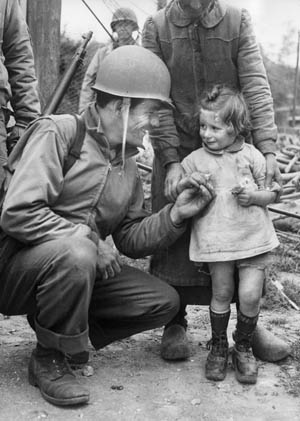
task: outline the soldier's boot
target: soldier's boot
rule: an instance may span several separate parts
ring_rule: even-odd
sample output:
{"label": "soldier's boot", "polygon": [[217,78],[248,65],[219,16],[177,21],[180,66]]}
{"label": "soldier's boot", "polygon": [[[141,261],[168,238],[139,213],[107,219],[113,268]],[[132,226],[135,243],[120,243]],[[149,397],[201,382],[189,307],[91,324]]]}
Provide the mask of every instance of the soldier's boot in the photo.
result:
{"label": "soldier's boot", "polygon": [[283,340],[277,337],[271,332],[262,326],[258,324],[253,334],[252,340],[251,344],[254,355],[261,360],[270,362],[274,362],[279,361],[287,357],[291,354],[291,347]]}
{"label": "soldier's boot", "polygon": [[37,348],[33,352],[29,363],[28,378],[31,385],[39,387],[42,396],[49,402],[55,405],[61,406],[65,406],[83,404],[87,403],[89,399],[89,392],[76,377],[70,368],[63,353],[53,349],[46,349],[37,344]]}
{"label": "soldier's boot", "polygon": [[185,306],[182,306],[177,314],[165,327],[161,342],[160,352],[163,359],[171,361],[181,360],[185,360],[189,358],[190,354],[190,350],[188,340],[186,333],[187,326],[187,322],[185,318],[186,314]]}

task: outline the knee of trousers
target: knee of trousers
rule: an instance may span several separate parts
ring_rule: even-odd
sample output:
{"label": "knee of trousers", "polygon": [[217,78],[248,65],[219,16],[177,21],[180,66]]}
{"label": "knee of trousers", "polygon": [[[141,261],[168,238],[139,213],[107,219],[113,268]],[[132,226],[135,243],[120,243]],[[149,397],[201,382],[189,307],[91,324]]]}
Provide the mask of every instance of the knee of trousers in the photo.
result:
{"label": "knee of trousers", "polygon": [[87,279],[94,281],[96,274],[97,252],[97,247],[91,240],[84,238],[69,237],[58,241],[56,255],[51,263],[58,269],[72,280],[72,283],[77,285],[80,289],[80,284],[85,284]]}
{"label": "knee of trousers", "polygon": [[164,311],[167,315],[167,317],[171,319],[179,312],[180,308],[180,299],[179,295],[175,289],[171,286],[167,284],[165,284],[165,291],[163,295],[161,297],[160,308],[164,310]]}

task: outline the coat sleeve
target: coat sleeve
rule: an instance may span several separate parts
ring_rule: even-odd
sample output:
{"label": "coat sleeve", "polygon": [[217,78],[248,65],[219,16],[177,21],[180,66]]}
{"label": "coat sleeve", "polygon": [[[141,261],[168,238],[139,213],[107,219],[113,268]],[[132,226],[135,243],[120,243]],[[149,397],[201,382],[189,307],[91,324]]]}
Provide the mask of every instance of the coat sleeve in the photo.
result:
{"label": "coat sleeve", "polygon": [[151,215],[144,209],[144,198],[142,184],[138,177],[136,186],[134,190],[130,207],[125,217],[122,222],[113,233],[113,237],[116,247],[124,254],[132,258],[141,258],[155,253],[159,249],[168,246],[181,236],[187,227],[185,223],[178,227],[173,224],[170,217],[170,211],[172,204],[167,205],[159,212]]}
{"label": "coat sleeve", "polygon": [[[174,121],[173,112],[171,108],[167,108],[160,111],[160,124],[159,128],[153,128],[150,132],[150,136],[153,148],[160,160],[163,166],[165,166],[171,163],[180,161],[177,149],[180,145],[179,138]],[[159,34],[155,24],[153,18],[149,17],[145,22],[142,35],[142,45],[157,55],[164,61],[160,45]]]}
{"label": "coat sleeve", "polygon": [[265,154],[270,152],[274,153],[276,149],[275,143],[277,138],[277,129],[274,122],[274,118],[273,101],[265,69],[259,47],[254,34],[250,16],[247,11],[243,9],[242,14],[238,56],[238,73],[242,92],[249,106],[251,117],[253,143],[259,149],[261,153]]}
{"label": "coat sleeve", "polygon": [[5,12],[3,37],[3,43],[2,47],[5,60],[5,66],[7,70],[12,94],[10,101],[15,113],[15,118],[18,124],[27,126],[26,125],[40,114],[40,105],[37,87],[37,80],[35,75],[34,60],[30,37],[28,32],[28,28],[17,0],[8,0]]}
{"label": "coat sleeve", "polygon": [[76,236],[92,238],[91,228],[84,224],[74,224],[51,210],[62,190],[64,181],[63,172],[63,164],[67,151],[67,147],[62,140],[54,122],[44,119],[35,122],[30,128],[29,138],[23,152],[20,160],[17,165],[6,194],[1,217],[1,227],[7,234],[24,243],[34,245],[69,236]]}

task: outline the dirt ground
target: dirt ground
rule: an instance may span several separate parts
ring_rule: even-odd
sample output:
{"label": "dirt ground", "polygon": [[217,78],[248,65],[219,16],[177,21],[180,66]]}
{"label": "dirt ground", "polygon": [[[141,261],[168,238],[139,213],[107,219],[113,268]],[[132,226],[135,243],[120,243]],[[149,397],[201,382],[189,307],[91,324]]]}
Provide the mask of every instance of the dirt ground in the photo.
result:
{"label": "dirt ground", "polygon": [[[23,316],[0,319],[0,420],[60,420],[139,421],[150,420],[169,421],[174,420],[187,421],[191,420],[210,421],[292,421],[300,420],[300,373],[299,369],[300,353],[300,313],[292,308],[270,311],[262,310],[260,323],[282,338],[286,339],[292,346],[292,356],[277,364],[259,362],[259,379],[255,386],[242,386],[236,380],[230,364],[225,381],[217,383],[206,380],[204,374],[204,367],[207,354],[206,343],[210,337],[208,309],[204,307],[190,306],[188,310],[189,329],[188,334],[192,351],[191,358],[187,362],[167,363],[160,358],[159,350],[162,328],[140,334],[123,341],[117,342],[97,352],[91,350],[91,359],[90,364],[94,373],[91,377],[83,376],[79,370],[78,375],[91,391],[90,403],[84,407],[63,409],[51,405],[44,401],[38,389],[29,385],[27,381],[27,367],[31,351],[35,344],[34,335]],[[235,323],[236,315],[233,305],[229,331],[230,339]]]}

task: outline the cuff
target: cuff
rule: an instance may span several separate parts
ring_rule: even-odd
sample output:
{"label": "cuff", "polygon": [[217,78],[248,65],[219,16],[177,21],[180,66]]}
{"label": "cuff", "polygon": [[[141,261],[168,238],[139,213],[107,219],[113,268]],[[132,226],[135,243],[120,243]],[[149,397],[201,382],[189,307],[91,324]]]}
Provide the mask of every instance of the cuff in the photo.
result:
{"label": "cuff", "polygon": [[173,206],[173,204],[169,204],[164,207],[167,209],[168,209],[167,214],[167,219],[168,219],[167,223],[170,230],[172,232],[177,234],[180,233],[180,235],[184,232],[185,232],[187,225],[187,220],[182,221],[180,224],[175,224],[172,220],[170,215],[171,209]]}
{"label": "cuff", "polygon": [[45,328],[40,326],[35,319],[35,329],[38,342],[45,348],[50,348],[55,349],[65,354],[72,354],[77,353],[88,350],[88,329],[81,333],[76,335],[65,335],[57,333]]}
{"label": "cuff", "polygon": [[260,152],[264,155],[271,153],[275,155],[276,153],[277,148],[276,146],[276,142],[271,139],[267,139],[269,140],[261,140],[260,142],[256,143],[255,144],[255,145]]}
{"label": "cuff", "polygon": [[175,148],[166,148],[161,154],[160,160],[163,167],[166,168],[169,164],[174,163],[179,163],[180,161],[179,155],[177,149]]}
{"label": "cuff", "polygon": [[276,197],[274,203],[279,203],[280,201],[280,197],[282,193],[282,189],[280,185],[277,182],[273,181],[273,182],[270,189],[271,192],[275,192],[276,193]]}

